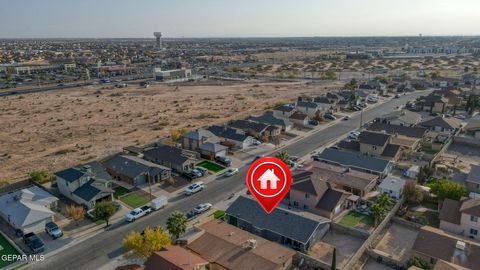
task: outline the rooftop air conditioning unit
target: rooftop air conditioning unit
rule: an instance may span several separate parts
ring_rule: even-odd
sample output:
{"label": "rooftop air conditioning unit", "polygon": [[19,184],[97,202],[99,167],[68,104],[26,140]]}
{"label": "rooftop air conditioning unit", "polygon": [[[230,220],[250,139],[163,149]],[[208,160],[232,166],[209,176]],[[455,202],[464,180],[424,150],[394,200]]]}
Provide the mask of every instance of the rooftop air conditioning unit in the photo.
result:
{"label": "rooftop air conditioning unit", "polygon": [[456,244],[456,248],[462,251],[464,251],[466,247],[466,243],[462,241],[457,241]]}

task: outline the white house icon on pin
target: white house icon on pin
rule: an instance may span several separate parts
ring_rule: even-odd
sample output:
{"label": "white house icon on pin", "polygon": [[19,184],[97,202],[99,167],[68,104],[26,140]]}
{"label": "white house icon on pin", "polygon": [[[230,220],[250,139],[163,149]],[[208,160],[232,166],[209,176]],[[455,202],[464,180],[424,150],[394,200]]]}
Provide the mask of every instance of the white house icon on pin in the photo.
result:
{"label": "white house icon on pin", "polygon": [[270,183],[270,189],[276,189],[277,187],[277,182],[281,180],[274,174],[274,170],[272,169],[267,169],[258,179],[259,182],[260,180],[260,189],[267,189],[268,184],[266,183]]}

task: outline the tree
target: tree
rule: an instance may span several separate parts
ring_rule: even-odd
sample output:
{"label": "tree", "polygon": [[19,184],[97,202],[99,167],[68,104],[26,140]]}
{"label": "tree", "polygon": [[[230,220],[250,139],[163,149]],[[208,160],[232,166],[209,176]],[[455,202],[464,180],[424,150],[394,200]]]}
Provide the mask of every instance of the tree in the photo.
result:
{"label": "tree", "polygon": [[378,203],[374,203],[371,207],[371,210],[373,214],[375,221],[375,225],[377,226],[384,217],[386,212],[386,209],[379,204]]}
{"label": "tree", "polygon": [[106,227],[110,226],[109,225],[109,219],[115,214],[116,210],[116,209],[112,202],[108,201],[104,201],[102,202],[96,203],[94,209],[93,214],[96,219],[101,220],[105,220],[106,222]]}
{"label": "tree", "polygon": [[85,211],[83,207],[81,206],[77,206],[73,204],[69,206],[68,205],[66,209],[68,217],[75,221],[76,226],[80,225],[78,223],[78,222],[84,219]]}
{"label": "tree", "polygon": [[437,180],[432,184],[430,185],[431,191],[432,193],[436,195],[439,200],[443,200],[447,198],[459,201],[461,197],[466,195],[467,193],[465,186],[462,184],[451,181],[444,179],[439,179],[441,180]]}
{"label": "tree", "polygon": [[177,239],[181,234],[185,233],[187,226],[187,221],[188,221],[186,217],[182,212],[176,211],[171,214],[167,220],[167,228],[172,238]]}
{"label": "tree", "polygon": [[333,253],[331,266],[331,270],[336,270],[336,248],[334,248]]}
{"label": "tree", "polygon": [[432,265],[431,265],[427,262],[420,258],[416,257],[412,257],[406,263],[408,268],[415,266],[422,269],[427,270],[428,270],[432,269]]}
{"label": "tree", "polygon": [[354,77],[351,81],[346,84],[345,84],[344,88],[350,90],[356,89],[358,86],[358,84],[355,78]]}
{"label": "tree", "polygon": [[420,166],[419,172],[417,176],[418,183],[422,185],[423,184],[433,176],[434,170],[433,168],[428,165],[426,165],[421,167]]}
{"label": "tree", "polygon": [[423,199],[423,194],[420,188],[415,185],[417,184],[413,181],[407,181],[404,187],[403,193],[406,199],[407,203],[412,205],[415,204],[420,203]]}
{"label": "tree", "polygon": [[382,208],[389,209],[394,206],[394,200],[393,202],[392,198],[385,194],[381,194],[383,195],[379,195],[375,202],[381,206]]}
{"label": "tree", "polygon": [[135,258],[144,259],[148,258],[153,252],[159,251],[166,246],[170,245],[170,239],[167,233],[160,227],[152,228],[148,227],[141,233],[132,231],[124,238],[122,242],[123,246],[129,253],[127,256]]}
{"label": "tree", "polygon": [[470,72],[469,71],[469,67],[467,66],[465,66],[464,71],[466,73]]}
{"label": "tree", "polygon": [[40,184],[42,184],[50,181],[51,179],[51,178],[48,173],[49,172],[43,171],[34,171],[30,173],[30,178],[31,176],[32,180]]}
{"label": "tree", "polygon": [[181,137],[186,131],[186,130],[182,128],[183,129],[180,129],[176,130],[171,133],[171,137],[172,141],[178,141]]}
{"label": "tree", "polygon": [[480,107],[480,97],[475,95],[470,95],[468,99],[466,104],[466,108],[467,112],[471,115]]}
{"label": "tree", "polygon": [[287,152],[282,150],[282,151],[277,152],[275,155],[275,157],[279,159],[284,162],[284,163],[288,165],[290,163],[289,160],[289,156]]}

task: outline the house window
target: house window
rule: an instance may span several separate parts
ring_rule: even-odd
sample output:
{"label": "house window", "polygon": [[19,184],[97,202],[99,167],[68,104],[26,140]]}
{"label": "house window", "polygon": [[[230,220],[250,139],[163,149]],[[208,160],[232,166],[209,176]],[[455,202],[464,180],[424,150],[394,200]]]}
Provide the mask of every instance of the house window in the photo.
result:
{"label": "house window", "polygon": [[372,146],[373,149],[376,150],[377,150],[377,147],[376,146]]}
{"label": "house window", "polygon": [[478,232],[478,230],[472,228],[471,230],[470,228],[470,235],[472,235],[477,236]]}
{"label": "house window", "polygon": [[305,205],[304,203],[303,209],[307,210],[308,209],[309,209],[308,205]]}
{"label": "house window", "polygon": [[309,198],[309,194],[307,193],[305,193],[305,198],[308,199]]}
{"label": "house window", "polygon": [[471,216],[470,220],[473,222],[478,222],[478,217],[474,216]]}
{"label": "house window", "polygon": [[296,201],[294,201],[293,204],[296,208],[297,207],[299,206],[299,203]]}

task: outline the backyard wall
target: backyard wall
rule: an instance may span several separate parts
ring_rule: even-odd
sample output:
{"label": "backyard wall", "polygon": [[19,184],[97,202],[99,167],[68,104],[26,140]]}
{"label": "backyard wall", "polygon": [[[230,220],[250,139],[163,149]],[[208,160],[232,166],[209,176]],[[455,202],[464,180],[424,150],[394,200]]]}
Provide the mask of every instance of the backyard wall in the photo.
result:
{"label": "backyard wall", "polygon": [[393,208],[384,219],[377,227],[370,236],[362,245],[357,251],[349,260],[342,269],[348,270],[353,269],[358,269],[353,267],[356,266],[356,262],[358,261],[368,248],[372,248],[371,247],[372,242],[380,236],[382,232],[387,226],[395,215],[398,210],[403,204],[406,198],[402,198],[401,200],[396,203],[396,204]]}
{"label": "backyard wall", "polygon": [[363,239],[368,239],[370,235],[370,233],[364,230],[360,229],[347,227],[342,225],[338,223],[333,223],[332,221],[331,225],[331,229],[341,233],[349,235]]}

